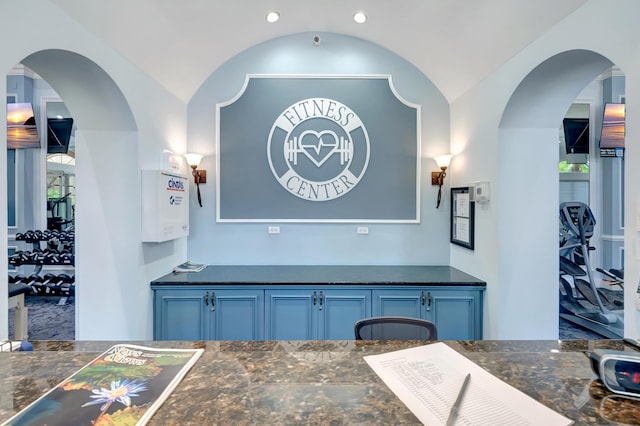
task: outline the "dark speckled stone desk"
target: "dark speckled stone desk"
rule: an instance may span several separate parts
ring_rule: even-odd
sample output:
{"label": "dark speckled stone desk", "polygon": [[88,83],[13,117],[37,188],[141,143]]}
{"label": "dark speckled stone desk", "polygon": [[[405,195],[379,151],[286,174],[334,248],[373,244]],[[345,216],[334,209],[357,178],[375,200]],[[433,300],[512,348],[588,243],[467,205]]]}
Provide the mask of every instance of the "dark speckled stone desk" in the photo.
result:
{"label": "dark speckled stone desk", "polygon": [[[407,348],[428,342],[311,341],[263,341],[247,342],[199,341],[195,342],[131,342],[149,346],[170,347],[205,348],[204,354],[152,418],[150,425],[275,424],[418,424],[417,420],[367,365],[362,356]],[[496,376],[549,407],[575,421],[577,425],[602,424],[640,424],[640,401],[614,397],[598,381],[589,366],[588,352],[597,348],[636,351],[617,339],[591,341],[450,341],[446,343]],[[7,419],[111,346],[113,342],[58,342],[34,342],[34,352],[0,353],[0,422]]]}

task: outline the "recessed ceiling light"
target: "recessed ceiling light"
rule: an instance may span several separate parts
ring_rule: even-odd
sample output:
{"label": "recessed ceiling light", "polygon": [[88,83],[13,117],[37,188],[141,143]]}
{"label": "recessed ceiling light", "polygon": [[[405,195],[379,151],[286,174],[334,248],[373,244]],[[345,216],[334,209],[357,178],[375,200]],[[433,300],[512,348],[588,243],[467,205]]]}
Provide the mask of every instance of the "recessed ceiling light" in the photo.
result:
{"label": "recessed ceiling light", "polygon": [[267,22],[272,23],[278,22],[280,15],[278,12],[275,11],[271,11],[267,13],[265,18]]}
{"label": "recessed ceiling light", "polygon": [[366,14],[363,12],[359,11],[359,12],[354,13],[353,18],[355,22],[361,24],[366,22],[367,18]]}

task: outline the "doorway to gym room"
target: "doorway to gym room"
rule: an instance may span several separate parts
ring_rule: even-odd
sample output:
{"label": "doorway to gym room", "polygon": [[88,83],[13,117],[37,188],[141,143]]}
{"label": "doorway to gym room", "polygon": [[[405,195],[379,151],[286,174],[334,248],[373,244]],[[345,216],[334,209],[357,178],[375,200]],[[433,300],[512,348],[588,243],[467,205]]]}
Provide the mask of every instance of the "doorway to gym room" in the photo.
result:
{"label": "doorway to gym room", "polygon": [[[624,194],[622,169],[618,166],[616,176],[621,188],[619,192],[605,189],[603,178],[613,170],[604,160],[618,161],[621,159],[603,158],[599,151],[590,157],[588,166],[591,173],[595,173],[590,183],[579,176],[577,180],[564,179],[563,185],[559,185],[558,132],[568,114],[577,113],[571,107],[573,103],[591,102],[587,87],[595,80],[593,95],[596,112],[588,114],[593,120],[592,137],[587,138],[593,150],[598,146],[596,138],[601,128],[604,104],[608,97],[607,82],[597,76],[605,75],[614,65],[609,59],[593,51],[571,50],[554,55],[543,62],[526,76],[511,96],[500,122],[499,148],[506,154],[513,145],[518,147],[518,157],[534,159],[536,166],[523,174],[520,162],[501,161],[500,173],[510,179],[504,182],[504,197],[499,209],[504,218],[515,218],[504,228],[513,231],[503,233],[497,242],[500,247],[509,247],[510,258],[531,260],[535,254],[536,274],[531,274],[530,264],[525,267],[519,262],[503,263],[504,276],[519,284],[518,300],[501,300],[508,310],[517,310],[518,314],[512,316],[523,318],[522,324],[510,323],[505,327],[516,332],[521,327],[530,327],[545,336],[559,330],[559,309],[561,303],[572,297],[574,317],[582,316],[582,302],[574,286],[565,287],[558,283],[559,273],[559,236],[560,202],[569,191],[564,186],[575,189],[575,193],[569,194],[572,199],[580,192],[578,186],[584,186],[585,195],[584,199],[593,211],[600,226],[605,225],[607,216],[603,211],[604,195],[613,193]],[[610,325],[623,322],[622,309],[612,299],[610,307],[601,308],[597,302],[591,303],[589,317],[608,321]],[[585,249],[592,260],[593,267],[612,268],[621,264],[622,258],[600,257],[606,242],[598,235],[592,237],[591,244],[601,246],[598,254]],[[508,239],[517,234],[519,240],[554,249],[532,252],[526,243],[516,251]],[[520,300],[528,300],[528,307],[524,307]],[[623,204],[621,196],[616,202],[616,206]],[[527,206],[524,216],[521,206]],[[585,265],[585,273],[592,269]]]}
{"label": "doorway to gym room", "polygon": [[27,322],[26,329],[16,314],[17,306],[9,311],[9,338],[18,340],[26,337],[36,340],[73,340],[75,336],[75,150],[74,136],[75,130],[73,118],[62,100],[46,81],[24,66],[17,66],[7,77],[8,92],[7,96],[8,114],[22,108],[34,114],[26,121],[36,125],[36,143],[24,144],[26,140],[15,136],[21,130],[21,124],[8,121],[7,145],[8,199],[8,279],[10,290],[23,291]]}

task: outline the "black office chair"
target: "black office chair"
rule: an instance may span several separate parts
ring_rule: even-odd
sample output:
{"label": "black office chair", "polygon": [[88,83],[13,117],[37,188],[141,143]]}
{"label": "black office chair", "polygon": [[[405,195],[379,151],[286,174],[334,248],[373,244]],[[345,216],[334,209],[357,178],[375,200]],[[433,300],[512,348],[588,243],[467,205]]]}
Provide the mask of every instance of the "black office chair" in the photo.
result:
{"label": "black office chair", "polygon": [[435,324],[431,321],[408,317],[390,316],[381,316],[362,319],[356,322],[354,328],[356,340],[437,340],[437,329]]}

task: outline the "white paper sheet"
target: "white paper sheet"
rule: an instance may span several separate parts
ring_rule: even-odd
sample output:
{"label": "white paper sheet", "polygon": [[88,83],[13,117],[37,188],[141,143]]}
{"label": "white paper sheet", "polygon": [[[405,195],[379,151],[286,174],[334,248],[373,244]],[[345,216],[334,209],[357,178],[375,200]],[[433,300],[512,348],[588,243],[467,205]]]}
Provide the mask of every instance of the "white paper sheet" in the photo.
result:
{"label": "white paper sheet", "polygon": [[469,193],[457,193],[455,199],[454,216],[464,217],[468,218],[470,215],[470,198]]}
{"label": "white paper sheet", "polygon": [[446,423],[449,413],[467,373],[471,373],[471,378],[461,403],[459,413],[455,425],[485,425],[490,426],[507,425],[511,426],[544,424],[545,426],[570,425],[573,421],[550,409],[492,375],[442,342],[378,355],[365,356],[364,359],[385,383],[416,416],[424,424],[433,425]]}

